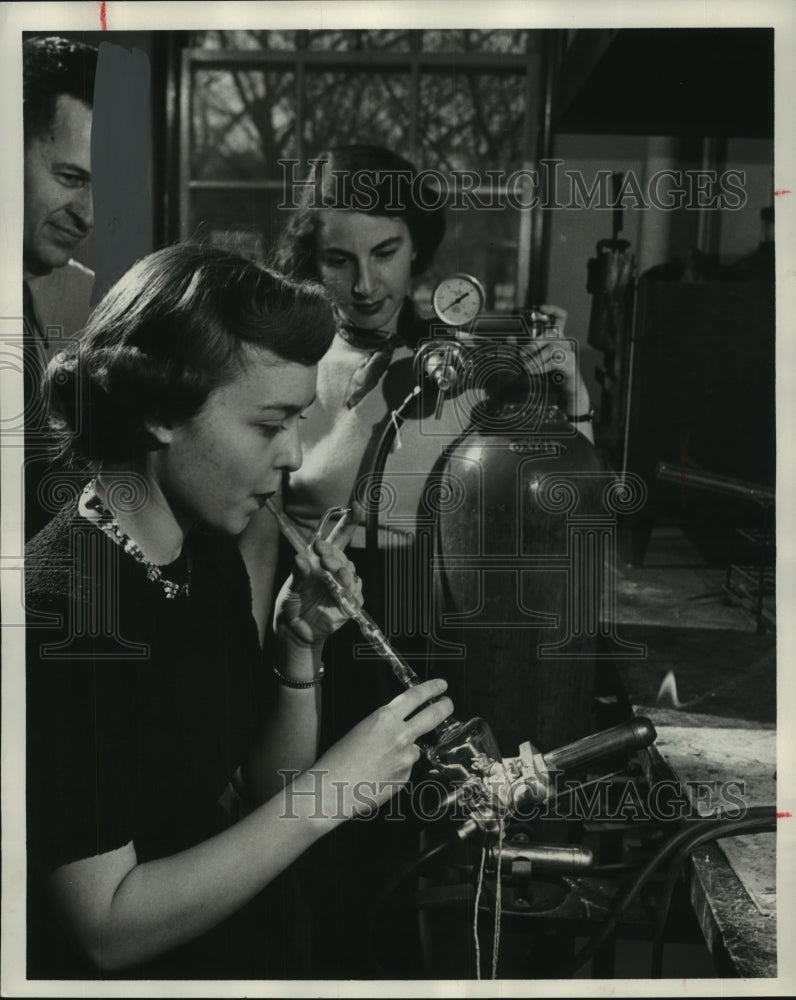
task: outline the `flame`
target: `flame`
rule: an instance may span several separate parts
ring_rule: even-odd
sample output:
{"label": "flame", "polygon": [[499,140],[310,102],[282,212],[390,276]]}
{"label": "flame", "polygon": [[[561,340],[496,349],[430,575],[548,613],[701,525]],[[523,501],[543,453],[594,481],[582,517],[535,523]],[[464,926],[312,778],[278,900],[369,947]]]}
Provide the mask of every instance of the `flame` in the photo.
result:
{"label": "flame", "polygon": [[678,697],[677,686],[674,671],[670,670],[665,676],[660,686],[657,698],[657,702],[658,706],[679,709],[683,706]]}

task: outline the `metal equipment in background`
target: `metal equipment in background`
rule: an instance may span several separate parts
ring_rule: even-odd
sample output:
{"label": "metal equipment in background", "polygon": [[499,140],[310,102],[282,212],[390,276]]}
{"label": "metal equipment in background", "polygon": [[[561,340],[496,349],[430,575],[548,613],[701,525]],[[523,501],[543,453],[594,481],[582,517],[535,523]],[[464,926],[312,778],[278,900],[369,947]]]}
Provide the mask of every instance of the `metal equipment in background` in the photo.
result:
{"label": "metal equipment in background", "polygon": [[632,359],[632,315],[634,300],[636,261],[630,242],[619,235],[623,228],[623,209],[618,199],[623,177],[622,173],[612,173],[613,222],[611,239],[602,239],[597,243],[595,256],[587,262],[587,291],[592,297],[587,343],[603,353],[603,364],[595,368],[595,376],[601,388],[599,435],[601,443],[617,466],[625,471],[627,462],[626,434],[627,426],[627,411],[631,387]]}
{"label": "metal equipment in background", "polygon": [[[436,818],[423,827],[421,850],[413,857],[396,858],[394,875],[374,892],[370,909],[362,915],[361,938],[375,977],[401,977],[377,947],[386,912],[398,909],[419,925],[427,978],[475,978],[488,970],[476,940],[493,937],[492,973],[512,977],[566,978],[590,960],[594,977],[613,975],[613,938],[619,934],[654,940],[653,974],[661,975],[663,943],[693,935],[676,888],[676,876],[691,845],[736,831],[769,828],[774,812],[766,808],[735,822],[724,816],[667,824],[626,814],[627,796],[644,813],[649,791],[640,760],[657,735],[650,720],[625,716],[604,728],[607,714],[595,704],[594,666],[599,650],[613,657],[639,653],[615,634],[603,600],[615,552],[617,515],[630,504],[626,485],[556,407],[550,379],[534,368],[531,341],[555,334],[555,318],[536,310],[518,317],[482,318],[477,280],[457,274],[435,296],[442,325],[419,345],[414,361],[416,386],[386,423],[370,469],[368,495],[378,496],[384,481],[412,478],[394,465],[395,455],[430,454],[416,446],[438,434],[436,457],[427,468],[410,470],[420,482],[412,516],[417,552],[401,553],[395,580],[417,586],[434,610],[427,656],[419,671],[446,677],[452,699],[466,721],[448,717],[422,747],[425,763],[418,787],[443,789]],[[414,686],[421,676],[394,645],[390,629],[352,602],[332,576],[329,587],[378,658],[386,659],[400,684]],[[377,552],[384,510],[365,504],[368,551]],[[274,509],[284,535],[305,555],[313,543]],[[334,537],[333,519],[351,516],[337,508],[318,529]],[[463,327],[450,325],[463,306],[469,322]],[[660,896],[657,880],[665,864],[670,875]],[[459,645],[465,660],[444,655]],[[506,747],[518,747],[517,756],[502,756]],[[457,406],[461,425],[450,419]]]}
{"label": "metal equipment in background", "polygon": [[776,618],[772,600],[766,607],[766,598],[773,598],[775,594],[776,534],[774,524],[776,490],[761,484],[753,483],[734,478],[679,468],[661,461],[656,468],[656,477],[662,481],[718,494],[755,505],[761,513],[761,525],[736,526],[735,532],[749,558],[741,562],[732,560],[728,563],[722,593],[728,602],[742,606],[754,616],[757,633],[762,635],[767,625],[775,626]]}

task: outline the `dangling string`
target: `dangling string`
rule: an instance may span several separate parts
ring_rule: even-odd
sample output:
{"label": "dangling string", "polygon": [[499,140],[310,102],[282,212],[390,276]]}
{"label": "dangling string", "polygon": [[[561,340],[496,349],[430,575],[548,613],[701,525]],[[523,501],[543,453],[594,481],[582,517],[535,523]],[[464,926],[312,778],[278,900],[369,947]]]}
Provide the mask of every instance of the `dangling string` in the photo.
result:
{"label": "dangling string", "polygon": [[480,967],[480,946],[478,934],[478,908],[484,879],[485,863],[488,848],[485,842],[482,848],[480,867],[476,891],[474,913],[474,923],[473,928],[475,948],[476,964],[476,979],[481,980]]}
{"label": "dangling string", "polygon": [[405,418],[402,411],[421,391],[420,385],[415,385],[411,391],[399,406],[390,413],[390,420],[395,432],[395,450],[401,449],[402,445],[400,437],[400,428]]}
{"label": "dangling string", "polygon": [[395,449],[397,450],[402,447],[400,436],[400,424],[397,417],[396,411],[392,411],[390,417],[390,418],[395,429]]}
{"label": "dangling string", "polygon": [[[503,843],[505,835],[505,818],[501,817],[500,822],[497,861],[496,892],[495,901],[495,916],[491,978],[496,979],[499,949],[502,909],[502,893],[501,870]],[[473,930],[476,959],[476,973],[477,979],[481,980],[480,945],[478,931],[478,911],[481,894],[484,882],[485,865],[488,849],[486,842],[482,848],[480,865],[475,900]]]}
{"label": "dangling string", "polygon": [[501,925],[502,907],[502,883],[501,874],[502,854],[505,831],[505,818],[501,817],[500,821],[499,838],[497,861],[497,877],[495,907],[495,918],[492,963],[492,980],[496,979]]}

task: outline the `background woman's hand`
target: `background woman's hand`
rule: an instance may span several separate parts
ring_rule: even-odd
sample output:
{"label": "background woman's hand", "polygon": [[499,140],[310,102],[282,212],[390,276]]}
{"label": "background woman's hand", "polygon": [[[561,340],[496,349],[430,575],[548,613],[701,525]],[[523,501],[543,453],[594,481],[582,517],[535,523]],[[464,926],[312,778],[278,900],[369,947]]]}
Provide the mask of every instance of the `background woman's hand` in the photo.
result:
{"label": "background woman's hand", "polygon": [[440,697],[448,686],[443,679],[433,679],[406,690],[367,717],[327,751],[313,767],[324,783],[324,802],[331,803],[341,819],[357,814],[368,814],[375,806],[386,802],[408,780],[411,770],[422,753],[415,742],[435,727],[454,710],[451,700],[446,696],[429,704],[430,699]]}
{"label": "background woman's hand", "polygon": [[588,412],[590,405],[589,393],[581,374],[575,342],[570,339],[563,339],[567,316],[567,310],[552,304],[543,304],[539,310],[555,317],[555,328],[550,335],[531,340],[526,347],[526,355],[529,360],[530,370],[535,373],[548,375],[557,391],[559,407],[566,413],[578,415]]}
{"label": "background woman's hand", "polygon": [[554,317],[556,330],[556,334],[559,338],[564,336],[565,328],[568,315],[568,311],[562,307],[550,303],[539,306],[540,311]]}
{"label": "background woman's hand", "polygon": [[578,359],[573,342],[569,340],[541,337],[530,341],[523,348],[531,374],[543,374],[548,376],[557,393],[555,400],[565,412],[576,413],[589,409],[589,396],[578,366]]}

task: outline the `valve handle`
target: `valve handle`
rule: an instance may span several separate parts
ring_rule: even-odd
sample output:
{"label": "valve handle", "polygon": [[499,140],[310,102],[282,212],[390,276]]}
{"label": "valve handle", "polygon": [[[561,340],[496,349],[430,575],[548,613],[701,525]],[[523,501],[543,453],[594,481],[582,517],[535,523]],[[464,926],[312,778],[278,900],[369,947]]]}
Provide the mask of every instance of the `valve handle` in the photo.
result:
{"label": "valve handle", "polygon": [[629,751],[647,747],[655,741],[657,734],[653,723],[647,717],[638,717],[627,723],[623,723],[603,731],[588,736],[542,755],[545,764],[549,771],[563,771],[587,764],[620,751]]}

